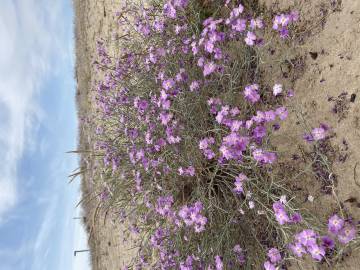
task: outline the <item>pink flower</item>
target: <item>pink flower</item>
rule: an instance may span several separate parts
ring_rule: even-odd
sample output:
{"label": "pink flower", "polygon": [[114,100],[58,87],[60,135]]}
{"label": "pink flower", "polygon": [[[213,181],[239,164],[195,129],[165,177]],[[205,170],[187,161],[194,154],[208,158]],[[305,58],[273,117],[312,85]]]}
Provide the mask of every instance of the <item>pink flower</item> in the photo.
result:
{"label": "pink flower", "polygon": [[175,7],[184,8],[188,5],[188,0],[173,0],[173,4]]}
{"label": "pink flower", "polygon": [[232,25],[232,30],[234,30],[238,32],[243,32],[246,28],[246,20],[242,19],[237,19]]}
{"label": "pink flower", "polygon": [[245,39],[245,43],[250,46],[253,46],[254,45],[257,38],[255,34],[253,32],[249,31],[248,30],[247,35]]}
{"label": "pink flower", "polygon": [[283,88],[281,84],[275,84],[273,88],[273,94],[274,96],[278,96],[283,90]]}
{"label": "pink flower", "polygon": [[216,257],[215,255],[215,266],[216,270],[222,270],[223,268],[223,263],[221,257],[217,255]]}
{"label": "pink flower", "polygon": [[316,240],[318,236],[314,231],[310,229],[306,229],[297,234],[295,237],[298,242],[307,247],[311,246],[312,245],[316,245]]}
{"label": "pink flower", "polygon": [[275,215],[276,220],[277,220],[280,225],[283,225],[290,222],[291,221],[287,213],[284,205],[279,201],[273,203],[273,208]]}
{"label": "pink flower", "polygon": [[268,252],[267,254],[269,258],[272,263],[276,263],[280,261],[281,261],[282,258],[280,253],[278,249],[274,248],[271,248]]}
{"label": "pink flower", "polygon": [[301,243],[294,243],[296,244],[291,244],[289,245],[289,249],[292,251],[295,256],[299,257],[299,258],[303,256],[303,254],[306,254],[306,250],[305,249]]}
{"label": "pink flower", "polygon": [[261,18],[257,18],[255,19],[251,19],[250,23],[250,27],[253,29],[259,28],[259,29],[263,28],[264,24],[262,19]]}
{"label": "pink flower", "polygon": [[246,99],[252,103],[254,104],[255,103],[260,99],[260,96],[257,91],[259,90],[259,86],[256,84],[252,84],[254,85],[249,85],[245,87],[245,89],[243,93]]}
{"label": "pink flower", "polygon": [[203,74],[205,77],[211,74],[216,70],[217,66],[214,62],[209,62],[204,65]]}
{"label": "pink flower", "polygon": [[200,85],[199,81],[193,81],[190,85],[190,91],[192,92],[199,89]]}
{"label": "pink flower", "polygon": [[275,265],[270,262],[271,261],[266,261],[263,266],[264,266],[264,269],[267,270],[276,270]]}
{"label": "pink flower", "polygon": [[207,52],[211,53],[213,52],[215,47],[213,42],[211,40],[207,40],[205,43],[204,47]]}
{"label": "pink flower", "polygon": [[325,249],[322,247],[321,247],[316,244],[311,244],[313,245],[308,246],[308,250],[312,257],[313,258],[318,261],[321,261],[325,255]]}
{"label": "pink flower", "polygon": [[210,160],[214,158],[215,157],[215,153],[210,149],[205,149],[204,152],[203,151],[205,157]]}
{"label": "pink flower", "polygon": [[176,82],[172,79],[166,79],[168,80],[164,80],[162,84],[162,87],[166,90],[168,90],[174,87],[175,83]]}
{"label": "pink flower", "polygon": [[326,136],[326,132],[324,128],[320,127],[318,128],[314,128],[311,132],[311,134],[314,140],[316,141],[324,139]]}
{"label": "pink flower", "polygon": [[276,154],[271,152],[267,152],[261,149],[255,149],[252,154],[254,159],[259,162],[262,163],[267,164],[271,164],[275,162],[276,160]]}
{"label": "pink flower", "polygon": [[344,224],[344,220],[337,215],[335,214],[329,218],[328,223],[328,231],[331,233],[336,234],[343,228]]}
{"label": "pink flower", "polygon": [[163,9],[165,16],[169,18],[174,19],[176,18],[176,10],[172,4],[170,3],[172,2],[167,2],[166,4],[165,2]]}
{"label": "pink flower", "polygon": [[195,168],[192,166],[187,167],[189,168],[185,168],[179,167],[178,169],[179,175],[186,176],[194,176],[195,174]]}
{"label": "pink flower", "polygon": [[171,113],[161,112],[163,113],[160,113],[159,117],[161,121],[161,124],[166,126],[171,120],[173,116]]}
{"label": "pink flower", "polygon": [[327,132],[329,129],[329,127],[325,124],[320,124],[320,127],[316,128],[314,128],[311,132],[311,134],[304,134],[304,139],[309,142],[322,140],[326,138],[327,134]]}
{"label": "pink flower", "polygon": [[197,62],[197,64],[199,67],[203,67],[205,62],[205,61],[204,57],[200,57]]}
{"label": "pink flower", "polygon": [[235,184],[235,188],[232,190],[236,193],[240,194],[244,192],[243,189],[243,184],[244,182],[247,178],[247,176],[243,174],[239,174],[235,179],[234,186]]}
{"label": "pink flower", "polygon": [[277,211],[279,212],[275,212],[275,217],[279,224],[282,225],[283,225],[290,222],[290,219],[287,213],[285,212],[287,211]]}
{"label": "pink flower", "polygon": [[286,119],[288,115],[288,111],[287,111],[286,107],[282,106],[283,107],[280,107],[275,110],[275,114],[281,119],[279,120],[284,120]]}
{"label": "pink flower", "polygon": [[356,231],[356,227],[353,225],[349,223],[346,223],[344,227],[339,231],[338,238],[339,242],[343,244],[346,244],[354,239],[355,239],[357,233]]}

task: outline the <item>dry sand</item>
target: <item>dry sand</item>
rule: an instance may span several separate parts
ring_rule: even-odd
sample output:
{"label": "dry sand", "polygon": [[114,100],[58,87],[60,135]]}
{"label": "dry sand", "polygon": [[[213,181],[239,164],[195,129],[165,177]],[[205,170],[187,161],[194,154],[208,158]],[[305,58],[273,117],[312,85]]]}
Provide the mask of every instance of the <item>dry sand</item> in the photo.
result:
{"label": "dry sand", "polygon": [[[338,151],[342,153],[342,158],[336,160],[333,165],[338,184],[336,190],[339,200],[356,220],[360,220],[360,104],[360,1],[347,0],[339,1],[327,1],[321,0],[299,1],[282,0],[278,1],[264,0],[265,5],[274,10],[284,10],[294,7],[300,11],[301,18],[299,35],[287,45],[280,47],[268,60],[268,76],[270,80],[284,83],[287,87],[295,89],[295,97],[290,105],[296,106],[298,112],[302,113],[313,127],[322,122],[330,125],[335,133],[332,143]],[[297,153],[293,146],[300,144],[301,136],[304,132],[303,126],[297,124],[298,118],[292,113],[289,119],[284,123],[282,134],[278,139],[279,150],[289,154]],[[320,187],[310,180],[305,187],[307,192],[315,197],[313,208],[325,216],[329,216],[333,210],[331,206],[334,200],[331,195],[320,195],[319,191]],[[354,252],[344,262],[334,269],[360,270],[360,250]],[[271,62],[278,60],[283,64],[281,69],[272,67]],[[326,267],[316,268],[307,264],[302,264],[303,269],[321,269]],[[286,61],[291,60],[293,66],[289,68]],[[335,104],[337,113],[333,111]]]}

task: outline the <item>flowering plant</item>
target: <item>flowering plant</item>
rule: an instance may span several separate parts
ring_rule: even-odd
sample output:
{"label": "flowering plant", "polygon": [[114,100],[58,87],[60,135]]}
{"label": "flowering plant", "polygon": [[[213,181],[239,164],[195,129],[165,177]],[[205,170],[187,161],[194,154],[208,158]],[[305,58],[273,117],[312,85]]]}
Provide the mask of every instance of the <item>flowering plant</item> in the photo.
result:
{"label": "flowering plant", "polygon": [[[301,213],[296,201],[283,199],[294,195],[276,178],[275,169],[279,156],[271,140],[289,115],[287,101],[295,94],[281,82],[271,85],[264,84],[259,69],[259,51],[265,48],[265,32],[286,39],[291,35],[291,25],[300,19],[296,11],[267,18],[249,2],[226,1],[220,5],[217,1],[208,9],[201,8],[196,0],[171,0],[163,2],[155,1],[145,5],[126,1],[116,15],[120,31],[124,34],[117,44],[118,53],[114,56],[104,40],[97,43],[98,58],[93,64],[100,78],[93,83],[96,111],[89,121],[94,130],[93,146],[94,158],[99,165],[92,168],[95,182],[105,181],[108,188],[101,200],[126,212],[133,232],[139,234],[138,259],[133,262],[133,269],[229,269],[240,267],[274,269],[288,263],[287,259],[308,254],[317,261],[321,261],[339,245],[347,244],[356,238],[356,228],[353,223],[336,215],[330,217],[327,235],[322,235],[324,228]],[[307,142],[315,144],[328,139],[329,126],[322,124],[303,136]]]}

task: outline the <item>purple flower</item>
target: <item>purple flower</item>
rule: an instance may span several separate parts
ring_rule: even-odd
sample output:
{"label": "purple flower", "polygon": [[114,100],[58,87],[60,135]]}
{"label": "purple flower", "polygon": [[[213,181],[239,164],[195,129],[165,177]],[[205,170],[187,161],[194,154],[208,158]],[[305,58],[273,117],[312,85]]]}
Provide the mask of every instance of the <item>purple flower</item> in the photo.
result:
{"label": "purple flower", "polygon": [[280,38],[285,39],[289,37],[289,33],[288,29],[284,27],[285,28],[283,28],[279,31],[280,35]]}
{"label": "purple flower", "polygon": [[324,128],[320,127],[318,128],[314,128],[311,132],[311,134],[314,140],[316,141],[324,139],[326,136],[326,130]]}
{"label": "purple flower", "polygon": [[316,244],[312,244],[307,247],[308,251],[315,260],[320,261],[322,260],[325,255],[325,249],[323,247],[319,246]]}
{"label": "purple flower", "polygon": [[188,5],[188,0],[173,0],[173,4],[175,7],[184,8]]}
{"label": "purple flower", "polygon": [[221,146],[219,150],[222,154],[223,157],[228,160],[231,159],[241,159],[242,155],[242,152],[246,150],[246,148],[249,143],[249,138],[240,136],[236,133],[234,133],[234,132],[223,138],[223,141]]}
{"label": "purple flower", "polygon": [[165,16],[169,18],[174,19],[176,18],[176,10],[172,4],[170,3],[172,2],[167,2],[166,4],[165,2],[163,9]]}
{"label": "purple flower", "polygon": [[331,237],[327,236],[323,236],[322,238],[321,236],[321,246],[327,249],[333,249],[335,247],[335,243],[333,239]]}
{"label": "purple flower", "polygon": [[[257,123],[261,123],[265,122],[265,113],[261,111],[257,111],[257,114],[256,115],[252,117],[252,120],[256,122]],[[274,116],[274,120],[275,120],[275,116],[276,116],[274,112],[273,118]]]}
{"label": "purple flower", "polygon": [[279,211],[285,211],[285,207],[283,203],[280,201],[276,201],[278,202],[274,202],[272,206],[273,209],[275,213]]}
{"label": "purple flower", "polygon": [[234,246],[233,250],[236,255],[237,259],[241,266],[242,265],[245,263],[245,257],[244,250],[240,247],[241,246],[237,244],[237,245]]}
{"label": "purple flower", "polygon": [[210,160],[214,158],[215,157],[215,153],[210,149],[205,149],[203,153],[204,153],[205,157]]}
{"label": "purple flower", "polygon": [[195,168],[192,166],[187,167],[189,168],[185,168],[179,167],[178,170],[179,174],[185,176],[194,176],[195,174]]}
{"label": "purple flower", "polygon": [[314,140],[311,134],[304,134],[303,137],[304,140],[308,142],[313,142]]}
{"label": "purple flower", "polygon": [[272,263],[276,263],[280,261],[281,261],[282,258],[280,253],[278,249],[276,248],[272,248],[268,251],[267,255]]}
{"label": "purple flower", "polygon": [[201,202],[197,202],[192,206],[188,207],[187,205],[183,206],[178,213],[179,217],[181,217],[184,222],[187,226],[193,226],[195,231],[195,232],[199,233],[205,230],[205,226],[207,222],[207,218],[200,214],[201,210],[202,211],[203,207]]}
{"label": "purple flower", "polygon": [[263,266],[264,266],[264,269],[267,270],[276,270],[276,269],[275,265],[270,262],[271,261],[266,261]]}
{"label": "purple flower", "polygon": [[199,145],[199,149],[203,150],[208,148],[211,145],[215,143],[215,139],[212,137],[209,137],[205,138],[201,140],[200,139]]}
{"label": "purple flower", "polygon": [[279,120],[284,120],[286,119],[288,115],[288,111],[286,107],[282,106],[283,107],[280,107],[275,110],[275,114],[281,119]]}
{"label": "purple flower", "polygon": [[295,237],[298,242],[307,247],[314,245],[316,245],[316,240],[318,236],[314,231],[310,229],[306,229],[296,235]]}
{"label": "purple flower", "polygon": [[295,256],[299,257],[299,258],[303,256],[303,254],[306,254],[306,251],[302,244],[297,242],[298,243],[292,244],[289,245],[289,249],[292,251]]}
{"label": "purple flower", "polygon": [[254,45],[257,38],[255,34],[253,32],[249,31],[248,30],[247,35],[245,39],[245,43],[250,46],[253,46]]}
{"label": "purple flower", "polygon": [[283,28],[287,26],[288,25],[290,21],[290,17],[288,15],[284,14],[282,14],[275,16],[275,18],[273,24],[273,29],[278,30],[279,28]]}
{"label": "purple flower", "polygon": [[257,91],[259,90],[259,86],[256,84],[252,84],[254,85],[250,85],[246,86],[244,92],[243,92],[246,99],[252,103],[254,104],[255,103],[260,99],[260,96]]}
{"label": "purple flower", "polygon": [[172,205],[174,201],[172,196],[165,196],[163,197],[159,197],[157,201],[157,204],[155,209],[160,215],[165,216],[169,216],[172,211],[171,210]]}
{"label": "purple flower", "polygon": [[217,255],[216,257],[215,255],[215,266],[216,270],[222,270],[223,268],[223,263],[221,257]]}
{"label": "purple flower", "polygon": [[257,126],[253,131],[253,137],[259,139],[260,139],[266,136],[267,131],[265,126]]}
{"label": "purple flower", "polygon": [[194,231],[197,233],[199,233],[205,230],[205,226],[207,223],[207,218],[201,215],[198,215],[195,221]]}
{"label": "purple flower", "polygon": [[283,225],[290,222],[290,219],[287,213],[284,205],[279,201],[278,202],[274,202],[272,207],[275,213],[275,217],[279,224],[282,225]]}
{"label": "purple flower", "polygon": [[242,19],[236,19],[234,23],[232,23],[232,30],[234,30],[238,32],[243,32],[246,28],[246,20]]}
{"label": "purple flower", "polygon": [[276,116],[276,112],[272,111],[274,110],[268,110],[270,111],[265,111],[263,114],[263,120],[266,122],[270,122],[275,120]]}
{"label": "purple flower", "polygon": [[161,114],[160,112],[159,119],[161,120],[161,124],[166,126],[171,120],[173,116],[171,113],[162,112]]}
{"label": "purple flower", "polygon": [[205,43],[204,47],[207,52],[211,53],[213,52],[215,47],[213,41],[209,40],[208,39]]}
{"label": "purple flower", "polygon": [[267,164],[271,164],[275,162],[276,160],[276,154],[274,153],[265,151],[261,149],[254,149],[252,153],[254,159],[259,162],[262,163]]}
{"label": "purple flower", "polygon": [[337,215],[335,214],[329,218],[328,223],[328,231],[331,233],[336,234],[343,228],[344,224],[344,220]]}
{"label": "purple flower", "polygon": [[295,213],[291,216],[290,220],[291,218],[291,222],[297,224],[295,223],[300,223],[302,221],[302,217],[300,213]]}
{"label": "purple flower", "polygon": [[235,120],[231,121],[231,123],[230,128],[232,132],[236,132],[242,127],[243,123],[242,121],[238,120]]}
{"label": "purple flower", "polygon": [[294,96],[295,94],[293,90],[291,89],[289,89],[287,93],[287,97],[290,98]]}
{"label": "purple flower", "polygon": [[339,231],[338,238],[339,242],[343,244],[346,244],[354,239],[355,239],[357,233],[356,231],[356,227],[353,225],[349,223],[346,223],[343,228]]}
{"label": "purple flower", "polygon": [[282,225],[283,225],[290,222],[290,219],[287,213],[285,212],[287,211],[277,211],[279,212],[275,212],[275,217],[279,224]]}
{"label": "purple flower", "polygon": [[199,89],[200,85],[199,81],[193,81],[190,85],[190,91],[192,92]]}
{"label": "purple flower", "polygon": [[236,193],[240,194],[244,192],[243,189],[243,184],[244,182],[247,178],[247,176],[243,174],[239,174],[235,179],[234,186],[235,184],[235,188],[232,190]]}
{"label": "purple flower", "polygon": [[204,65],[203,74],[205,76],[207,76],[211,74],[216,70],[217,66],[214,62],[209,62]]}
{"label": "purple flower", "polygon": [[197,64],[199,67],[203,67],[205,63],[205,61],[204,57],[200,57],[197,62]]}
{"label": "purple flower", "polygon": [[164,22],[160,20],[156,19],[153,24],[153,28],[156,29],[154,30],[160,33],[162,33],[164,31],[165,27]]}
{"label": "purple flower", "polygon": [[169,90],[173,88],[175,84],[175,81],[172,79],[166,79],[168,80],[164,80],[162,84],[162,86],[165,90]]}
{"label": "purple flower", "polygon": [[299,12],[297,11],[291,11],[289,15],[289,19],[294,22],[298,20],[299,18]]}
{"label": "purple flower", "polygon": [[259,29],[263,28],[264,24],[262,19],[261,18],[257,18],[255,19],[251,19],[250,23],[250,27],[253,29],[259,28]]}
{"label": "purple flower", "polygon": [[223,58],[222,50],[219,48],[215,48],[214,51],[215,52],[214,57],[215,59],[219,60]]}

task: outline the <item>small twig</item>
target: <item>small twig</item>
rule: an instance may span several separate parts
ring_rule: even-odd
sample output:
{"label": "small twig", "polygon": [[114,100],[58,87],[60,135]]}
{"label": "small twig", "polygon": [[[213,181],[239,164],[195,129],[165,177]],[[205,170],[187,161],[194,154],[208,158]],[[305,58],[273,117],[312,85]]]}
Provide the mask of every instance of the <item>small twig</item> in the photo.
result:
{"label": "small twig", "polygon": [[357,170],[357,164],[358,166],[359,162],[357,162],[354,167],[354,181],[357,186],[360,187],[360,184],[357,180],[357,173],[356,168]]}

